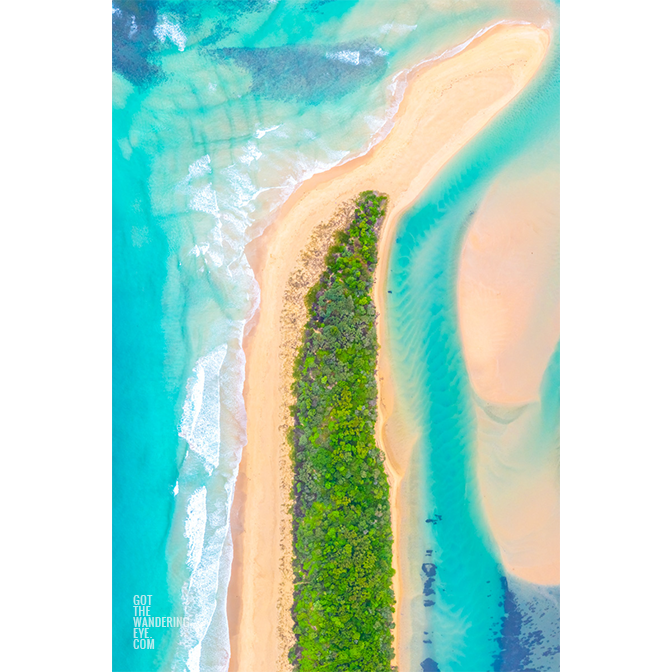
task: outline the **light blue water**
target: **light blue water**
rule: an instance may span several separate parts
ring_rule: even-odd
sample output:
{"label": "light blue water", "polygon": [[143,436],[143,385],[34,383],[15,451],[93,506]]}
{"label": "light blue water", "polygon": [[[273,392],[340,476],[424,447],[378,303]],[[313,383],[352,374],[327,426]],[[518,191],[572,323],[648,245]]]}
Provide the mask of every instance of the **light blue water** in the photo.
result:
{"label": "light blue water", "polygon": [[[517,597],[505,575],[482,512],[475,473],[474,454],[475,421],[472,396],[461,349],[456,312],[456,273],[464,232],[494,178],[515,159],[531,159],[559,134],[559,54],[557,36],[544,68],[528,88],[451,161],[399,223],[396,241],[392,248],[387,283],[387,310],[395,385],[415,416],[421,431],[420,448],[416,451],[415,480],[421,487],[416,518],[406,531],[413,539],[406,562],[415,568],[411,613],[405,616],[412,624],[411,669],[471,672],[498,670],[558,670],[557,640],[558,610],[556,593],[537,594],[536,600],[543,604],[544,622],[533,619],[529,609],[536,602],[519,587]],[[557,435],[559,376],[559,349],[549,364],[542,391],[543,437]],[[535,640],[525,628],[539,634]]]}
{"label": "light blue water", "polygon": [[[231,558],[229,511],[245,434],[243,334],[258,302],[258,290],[243,249],[263,229],[284,200],[306,178],[360,153],[390,130],[390,118],[404,91],[406,69],[467,39],[485,26],[504,19],[539,21],[555,11],[545,3],[426,0],[211,0],[200,2],[114,2],[113,11],[113,670],[227,670],[228,636],[225,605]],[[152,594],[151,616],[188,616],[188,626],[149,630],[155,649],[134,649],[133,596]]]}

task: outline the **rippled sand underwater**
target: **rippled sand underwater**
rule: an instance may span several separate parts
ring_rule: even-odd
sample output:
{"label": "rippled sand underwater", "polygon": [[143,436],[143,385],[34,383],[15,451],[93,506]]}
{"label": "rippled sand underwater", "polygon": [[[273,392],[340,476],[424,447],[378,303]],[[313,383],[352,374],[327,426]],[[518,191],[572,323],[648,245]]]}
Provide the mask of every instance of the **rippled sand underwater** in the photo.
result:
{"label": "rippled sand underwater", "polygon": [[[559,588],[553,580],[535,584],[521,578],[508,567],[484,498],[512,481],[517,492],[525,485],[524,499],[509,509],[509,520],[537,508],[539,491],[548,499],[552,517],[558,510],[559,345],[556,337],[543,362],[534,397],[524,404],[486,404],[476,392],[467,368],[458,305],[458,281],[465,234],[477,219],[495,179],[512,179],[508,172],[520,173],[526,167],[557,162],[559,99],[558,50],[556,42],[545,65],[528,89],[475,138],[444,170],[400,222],[388,272],[387,316],[395,388],[419,436],[401,491],[408,505],[402,516],[402,582],[406,591],[402,603],[402,649],[400,669],[451,670],[559,670]],[[501,458],[507,450],[518,459],[518,465],[500,460],[500,471],[494,474],[487,462],[488,452]],[[556,212],[557,189],[533,191],[530,197],[546,199],[545,207]],[[518,430],[505,441],[493,435],[492,426],[511,427],[518,423]],[[554,558],[557,551],[557,535],[540,543]],[[550,283],[557,288],[557,267],[550,265]],[[548,259],[555,259],[552,234]],[[506,279],[521,266],[516,259]],[[550,224],[557,233],[557,214]],[[532,340],[539,327],[532,323]],[[544,307],[552,299],[542,297]]]}
{"label": "rippled sand underwater", "polygon": [[[245,438],[243,334],[258,304],[258,289],[244,252],[245,245],[261,232],[279,206],[305,178],[361,153],[389,130],[389,119],[404,90],[404,71],[473,36],[478,30],[499,20],[554,21],[555,6],[540,2],[455,2],[447,0],[267,2],[113,2],[113,515],[114,670],[227,669],[228,639],[225,607],[231,554],[229,514],[240,454]],[[191,624],[181,629],[157,631],[154,651],[133,650],[132,595],[154,594],[156,615],[188,616]],[[502,609],[487,602],[473,611],[484,629],[501,627]],[[448,371],[444,380],[467,408],[468,387],[462,366],[457,373]],[[453,442],[473,431],[473,416],[462,430],[460,417],[431,430],[439,433],[457,427]],[[464,532],[464,541],[485,536],[464,513],[454,523]],[[499,654],[494,635],[474,640],[488,662]],[[465,669],[441,654],[441,644],[433,644],[441,669]],[[459,347],[442,336],[432,347],[443,348],[459,361]],[[491,548],[492,561],[482,559],[484,576],[501,577]],[[451,233],[436,237],[449,256],[456,249]],[[473,641],[459,630],[460,617],[445,626],[455,630],[451,640]],[[415,640],[414,662],[424,655],[425,645]],[[427,476],[421,490],[432,492],[432,476]],[[465,608],[446,605],[448,614]]]}

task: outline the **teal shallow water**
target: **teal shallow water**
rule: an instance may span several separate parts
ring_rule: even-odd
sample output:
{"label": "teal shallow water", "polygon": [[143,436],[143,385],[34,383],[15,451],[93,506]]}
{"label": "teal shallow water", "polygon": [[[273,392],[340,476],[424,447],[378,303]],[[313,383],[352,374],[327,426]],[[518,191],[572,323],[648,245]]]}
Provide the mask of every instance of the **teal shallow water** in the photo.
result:
{"label": "teal shallow water", "polygon": [[[404,70],[459,43],[496,20],[536,18],[550,9],[543,2],[531,9],[529,3],[388,0],[212,1],[204,2],[114,2],[113,9],[113,670],[227,670],[228,638],[225,607],[231,556],[229,510],[245,434],[243,334],[258,302],[258,290],[243,249],[263,229],[276,209],[304,179],[364,150],[389,129],[389,118],[404,89]],[[151,615],[189,618],[187,627],[150,629],[155,649],[134,649],[133,596],[152,594]],[[452,246],[450,235],[440,244]]]}
{"label": "teal shallow water", "polygon": [[[463,234],[491,182],[513,160],[535,161],[549,141],[557,140],[559,129],[559,52],[556,41],[540,74],[525,91],[452,160],[400,222],[390,257],[386,305],[395,385],[412,410],[422,434],[413,465],[420,488],[416,521],[401,532],[411,537],[409,556],[401,559],[414,567],[411,614],[405,615],[413,625],[411,641],[411,669],[471,672],[498,670],[558,670],[558,589],[546,589],[532,598],[517,583],[506,576],[483,515],[475,472],[474,453],[475,423],[472,394],[461,350],[456,307],[456,275]],[[549,363],[542,393],[543,425],[539,441],[557,434],[559,375],[559,349]],[[532,614],[536,608],[545,615],[541,626]]]}

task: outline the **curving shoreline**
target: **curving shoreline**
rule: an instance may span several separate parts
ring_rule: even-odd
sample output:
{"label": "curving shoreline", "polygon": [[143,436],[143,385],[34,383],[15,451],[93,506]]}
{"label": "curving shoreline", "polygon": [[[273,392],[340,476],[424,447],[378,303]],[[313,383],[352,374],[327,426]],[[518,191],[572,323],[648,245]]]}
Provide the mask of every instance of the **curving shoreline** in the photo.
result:
{"label": "curving shoreline", "polygon": [[[544,59],[550,39],[547,31],[531,25],[497,25],[471,42],[464,50],[446,60],[426,63],[412,74],[390,134],[364,156],[307,180],[284,205],[274,223],[246,249],[261,290],[260,312],[245,341],[246,364],[245,397],[248,420],[248,443],[244,450],[232,512],[234,556],[228,604],[232,657],[230,665],[232,672],[291,669],[285,655],[291,639],[291,536],[287,508],[290,479],[285,445],[288,372],[286,365],[288,331],[300,337],[299,306],[303,282],[292,282],[302,265],[301,253],[315,254],[315,230],[333,230],[334,212],[366,188],[389,194],[388,213],[379,240],[379,262],[373,296],[380,314],[392,234],[399,216],[413,203],[447,161],[528,83]],[[397,609],[396,624],[402,603],[402,576],[399,570],[399,516],[398,485],[404,474],[404,454],[412,443],[412,437],[391,447],[384,428],[396,419],[393,415],[394,400],[387,373],[385,322],[380,318],[377,329],[381,346],[379,372],[379,418],[375,433],[387,455],[386,467],[390,478]],[[403,635],[396,627],[395,647],[399,655]]]}

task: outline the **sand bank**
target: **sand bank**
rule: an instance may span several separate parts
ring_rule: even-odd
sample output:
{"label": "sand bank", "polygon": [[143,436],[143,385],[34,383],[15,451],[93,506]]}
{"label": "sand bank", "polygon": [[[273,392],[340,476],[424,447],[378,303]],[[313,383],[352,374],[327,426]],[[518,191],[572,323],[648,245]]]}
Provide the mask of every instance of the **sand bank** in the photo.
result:
{"label": "sand bank", "polygon": [[467,233],[461,255],[458,277],[458,310],[465,360],[473,389],[479,398],[477,413],[477,470],[486,515],[507,571],[532,583],[559,584],[559,487],[558,436],[545,433],[540,402],[541,381],[559,338],[559,179],[557,166],[552,159],[546,166],[530,166],[523,174],[518,166],[503,172],[490,188]]}
{"label": "sand bank", "polygon": [[[292,341],[296,343],[302,326],[301,294],[309,287],[308,276],[302,274],[302,253],[314,260],[313,252],[323,244],[317,229],[326,232],[340,226],[333,213],[366,188],[389,194],[388,213],[381,235],[379,277],[384,277],[392,232],[401,213],[408,208],[451,157],[526,85],[541,63],[549,43],[548,32],[529,25],[506,25],[493,28],[457,56],[421,67],[411,79],[389,135],[366,155],[308,180],[285,204],[275,222],[247,250],[261,288],[261,304],[258,320],[245,341],[246,365],[245,399],[248,418],[248,443],[239,477],[245,495],[237,496],[233,511],[241,529],[234,537],[234,564],[228,604],[232,635],[232,672],[268,672],[287,669],[286,652],[291,642],[291,526],[286,507],[291,479],[285,437],[288,421],[287,409]],[[398,442],[388,456],[387,466],[392,486],[393,529],[398,539],[398,484],[407,461],[403,444],[412,445],[411,436],[407,441]],[[383,427],[394,405],[390,387],[381,381],[379,440],[384,441]],[[385,361],[385,326],[380,320],[381,362]],[[382,287],[378,281],[374,290],[377,305],[381,307]],[[401,592],[397,574],[394,590]],[[387,369],[382,363],[379,376]]]}

